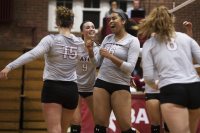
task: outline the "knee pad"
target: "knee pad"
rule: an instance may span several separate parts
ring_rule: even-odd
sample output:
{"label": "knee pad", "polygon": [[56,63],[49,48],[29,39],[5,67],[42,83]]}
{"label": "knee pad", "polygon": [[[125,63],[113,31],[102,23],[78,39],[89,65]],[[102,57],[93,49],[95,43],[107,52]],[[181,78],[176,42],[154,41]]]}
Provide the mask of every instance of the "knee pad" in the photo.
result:
{"label": "knee pad", "polygon": [[95,125],[94,132],[95,133],[106,133],[106,127],[104,126],[99,125]]}
{"label": "knee pad", "polygon": [[166,132],[170,132],[168,127],[166,123],[164,121],[164,129]]}
{"label": "knee pad", "polygon": [[156,125],[151,125],[151,133],[160,133],[160,125],[154,126]]}
{"label": "knee pad", "polygon": [[136,133],[136,130],[134,130],[131,128],[125,131],[120,132],[122,133]]}
{"label": "knee pad", "polygon": [[81,126],[79,125],[71,125],[71,133],[80,133],[81,131]]}

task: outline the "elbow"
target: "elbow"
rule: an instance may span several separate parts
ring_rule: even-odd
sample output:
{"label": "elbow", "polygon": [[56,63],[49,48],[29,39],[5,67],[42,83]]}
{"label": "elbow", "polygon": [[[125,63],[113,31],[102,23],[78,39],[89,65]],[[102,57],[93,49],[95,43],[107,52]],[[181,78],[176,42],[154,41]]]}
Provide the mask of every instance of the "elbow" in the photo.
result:
{"label": "elbow", "polygon": [[123,62],[120,67],[120,69],[129,75],[131,75],[132,72],[134,68],[134,66],[129,63],[125,62]]}

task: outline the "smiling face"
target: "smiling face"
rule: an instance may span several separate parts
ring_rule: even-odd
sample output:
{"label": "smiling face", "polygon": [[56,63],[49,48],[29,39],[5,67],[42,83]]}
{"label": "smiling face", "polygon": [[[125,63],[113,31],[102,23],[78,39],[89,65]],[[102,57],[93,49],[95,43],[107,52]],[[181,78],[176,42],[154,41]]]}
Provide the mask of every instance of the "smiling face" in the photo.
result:
{"label": "smiling face", "polygon": [[118,13],[111,13],[109,25],[111,29],[111,30],[113,33],[117,33],[121,31],[123,29],[124,29],[125,20],[124,20],[120,17]]}
{"label": "smiling face", "polygon": [[91,39],[95,37],[95,27],[93,23],[88,21],[89,22],[85,22],[83,25],[82,32],[82,36],[83,34],[84,39]]}

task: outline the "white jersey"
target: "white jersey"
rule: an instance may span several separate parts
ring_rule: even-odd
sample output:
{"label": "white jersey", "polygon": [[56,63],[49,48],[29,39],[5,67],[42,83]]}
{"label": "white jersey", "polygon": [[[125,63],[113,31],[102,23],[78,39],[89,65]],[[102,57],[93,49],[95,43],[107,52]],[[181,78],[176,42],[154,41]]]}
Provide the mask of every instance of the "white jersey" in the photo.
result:
{"label": "white jersey", "polygon": [[185,83],[200,82],[199,77],[194,67],[193,62],[192,63],[193,57],[200,65],[200,48],[196,41],[195,41],[190,37],[184,33],[176,32],[175,37],[171,39],[173,40],[171,42],[165,43],[160,44],[155,38],[156,37],[151,37],[151,38],[147,40],[143,46],[142,56],[144,80],[145,78],[145,80],[154,82],[154,69],[158,72],[158,76],[159,80],[158,87],[160,88],[167,85],[175,83]]}
{"label": "white jersey", "polygon": [[43,38],[37,46],[28,52],[22,55],[18,58],[6,66],[7,68],[14,69],[27,63],[44,55],[45,61],[45,65],[43,75],[43,80],[50,80],[69,81],[76,81],[77,77],[76,72],[76,67],[78,59],[78,54],[81,52],[79,46],[80,45],[84,43],[82,39],[77,37],[72,34],[71,35],[67,37],[63,35],[59,34],[55,35],[49,35]]}
{"label": "white jersey", "polygon": [[[137,61],[139,54],[140,48],[140,44],[138,38],[135,37],[129,34],[128,34],[123,38],[120,40],[116,42],[115,39],[115,35],[113,34],[109,34],[111,35],[106,36],[101,45],[101,48],[105,48],[111,53],[115,56],[124,61],[122,65],[119,67],[115,65],[112,61],[106,58],[102,59],[102,63],[97,77],[98,78],[105,81],[112,83],[126,85],[130,85],[130,78],[132,71],[133,71]],[[101,61],[101,57],[99,54],[99,56],[94,59],[100,61]]]}
{"label": "white jersey", "polygon": [[[145,82],[145,93],[160,93],[160,89],[154,89],[147,84]],[[155,81],[158,80],[158,74],[155,70],[154,72],[154,79]]]}
{"label": "white jersey", "polygon": [[[79,92],[92,92],[93,90],[94,85],[96,78],[96,65],[91,62],[87,51],[83,43],[82,47],[83,51],[82,52],[79,56],[78,59],[78,63],[76,68],[77,76],[77,81]],[[98,55],[96,54],[99,53],[99,46],[98,46],[95,44],[93,49],[94,53],[94,55]]]}
{"label": "white jersey", "polygon": [[146,93],[150,94],[148,93],[153,94],[160,93],[160,89],[154,89],[147,84],[145,84],[145,93]]}
{"label": "white jersey", "polygon": [[[147,84],[145,82],[145,88],[144,86],[145,90],[145,93],[160,93],[160,90],[158,89],[154,89]],[[154,72],[154,79],[157,80],[158,80],[158,74],[155,70]],[[142,57],[142,48],[140,48],[140,53],[139,57]]]}

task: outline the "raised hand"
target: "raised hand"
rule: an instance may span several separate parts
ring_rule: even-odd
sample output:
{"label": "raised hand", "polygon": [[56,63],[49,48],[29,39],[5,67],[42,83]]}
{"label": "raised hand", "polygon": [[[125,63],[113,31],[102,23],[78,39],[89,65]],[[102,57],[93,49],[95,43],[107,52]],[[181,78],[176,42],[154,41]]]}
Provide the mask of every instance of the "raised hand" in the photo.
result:
{"label": "raised hand", "polygon": [[184,26],[186,30],[186,34],[187,34],[192,37],[193,35],[192,27],[192,23],[188,21],[184,21],[183,23],[183,27]]}
{"label": "raised hand", "polygon": [[89,51],[93,50],[93,47],[94,41],[90,39],[85,41],[85,45],[88,50]]}
{"label": "raised hand", "polygon": [[190,29],[192,28],[192,23],[188,21],[184,21],[183,24],[184,27]]}

